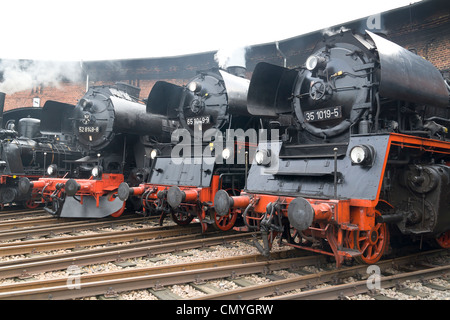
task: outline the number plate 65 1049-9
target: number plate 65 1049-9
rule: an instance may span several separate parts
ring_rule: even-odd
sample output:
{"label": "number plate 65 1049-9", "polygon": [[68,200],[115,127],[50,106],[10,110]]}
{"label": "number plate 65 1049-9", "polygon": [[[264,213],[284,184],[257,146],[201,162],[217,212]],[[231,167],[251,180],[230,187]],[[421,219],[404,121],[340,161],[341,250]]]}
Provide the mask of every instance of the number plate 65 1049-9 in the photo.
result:
{"label": "number plate 65 1049-9", "polygon": [[187,117],[186,120],[187,125],[192,126],[195,124],[199,123],[200,124],[209,124],[211,123],[211,119],[209,115],[205,115],[207,116],[191,117]]}

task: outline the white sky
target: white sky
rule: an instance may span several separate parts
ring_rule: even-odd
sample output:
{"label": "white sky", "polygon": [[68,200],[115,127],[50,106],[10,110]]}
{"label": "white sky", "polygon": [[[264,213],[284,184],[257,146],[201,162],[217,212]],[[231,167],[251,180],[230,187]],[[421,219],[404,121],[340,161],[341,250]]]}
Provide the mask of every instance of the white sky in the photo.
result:
{"label": "white sky", "polygon": [[212,0],[84,0],[7,0],[1,4],[1,31],[0,59],[23,59],[79,61],[159,57],[164,56],[174,56],[270,42],[281,40],[318,30],[407,5],[418,0],[226,0],[220,1]]}

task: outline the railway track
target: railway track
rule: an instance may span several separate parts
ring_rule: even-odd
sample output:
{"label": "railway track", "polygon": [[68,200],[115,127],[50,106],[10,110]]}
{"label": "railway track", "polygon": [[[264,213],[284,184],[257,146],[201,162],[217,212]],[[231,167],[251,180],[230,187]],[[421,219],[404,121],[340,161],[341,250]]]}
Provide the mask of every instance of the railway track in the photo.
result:
{"label": "railway track", "polygon": [[[301,267],[324,262],[325,258],[311,255],[291,258],[281,258],[281,256],[292,256],[293,252],[277,252],[271,256],[270,260],[265,259],[259,255],[248,255],[189,263],[123,270],[114,272],[74,277],[68,277],[44,281],[0,286],[0,299],[72,299],[95,295],[102,295],[108,297],[117,296],[120,292],[146,289],[150,290],[153,294],[162,298],[177,299],[176,294],[168,293],[167,286],[190,284],[203,293],[195,300],[245,300],[269,297],[268,299],[341,299],[370,291],[367,280],[361,280],[346,284],[336,284],[340,279],[362,274],[367,270],[367,266],[361,265],[312,274],[299,274],[295,277],[250,285],[236,289],[219,292],[219,288],[214,291],[213,287],[204,284],[208,281],[218,279],[242,280],[242,276],[250,274],[259,274],[265,277],[273,276],[274,271],[290,269],[300,271]],[[379,266],[384,272],[394,266],[399,269],[414,262],[421,270],[404,272],[398,275],[384,276],[379,279],[383,288],[398,285],[399,281],[412,280],[424,281],[431,278],[448,276],[450,265],[430,265],[426,259],[441,254],[441,250],[420,255],[413,255],[397,259],[383,261]],[[308,289],[303,292],[285,295],[283,293],[301,289]],[[313,287],[325,283],[330,283],[327,287],[317,289]],[[250,282],[245,280],[241,283]]]}
{"label": "railway track", "polygon": [[141,217],[137,217],[135,216],[116,219],[107,218],[96,220],[81,220],[59,219],[52,217],[37,220],[37,225],[33,225],[34,222],[22,221],[10,222],[6,223],[9,228],[5,230],[1,230],[3,224],[0,224],[0,241],[26,240],[41,237],[49,237],[65,233],[74,233],[87,230],[94,230],[102,228],[116,228],[122,225],[129,225],[135,223],[147,223],[147,219]]}
{"label": "railway track", "polygon": [[[355,299],[363,294],[369,297],[384,297],[369,290],[368,282],[367,265],[359,265],[337,269],[322,256],[309,254],[302,251],[279,249],[268,260],[255,251],[247,253],[248,242],[255,239],[256,234],[246,233],[235,234],[214,232],[200,234],[200,226],[194,223],[188,226],[159,226],[142,218],[137,220],[133,217],[115,221],[115,226],[131,226],[125,230],[103,229],[111,226],[111,221],[75,221],[81,230],[94,230],[90,234],[35,239],[0,243],[0,255],[7,258],[12,256],[16,259],[0,261],[0,299],[84,299],[101,298],[175,300],[182,299],[209,300],[239,300],[262,299],[266,300],[325,299]],[[448,292],[450,287],[446,281],[449,273],[449,254],[444,249],[378,262],[380,287],[377,293],[387,287],[399,288],[399,283],[419,280],[426,285],[429,277],[443,279],[444,285],[434,284],[434,288]],[[42,236],[43,229],[59,228],[59,232],[70,232],[67,223],[71,221],[60,221],[60,224],[37,226],[35,236]],[[234,252],[223,258],[216,255],[229,249]],[[110,265],[117,267],[114,271],[108,271]],[[30,227],[23,227],[16,232],[22,232]],[[349,283],[341,283],[349,278],[353,280]],[[0,235],[11,232],[3,229]],[[390,274],[394,268],[398,274]]]}

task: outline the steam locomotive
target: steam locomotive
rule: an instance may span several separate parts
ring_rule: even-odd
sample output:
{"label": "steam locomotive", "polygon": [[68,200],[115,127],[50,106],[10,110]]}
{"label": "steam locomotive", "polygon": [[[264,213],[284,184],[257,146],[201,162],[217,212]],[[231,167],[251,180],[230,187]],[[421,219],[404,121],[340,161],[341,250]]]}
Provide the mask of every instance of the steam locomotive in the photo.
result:
{"label": "steam locomotive", "polygon": [[119,216],[125,211],[125,203],[114,196],[119,185],[126,180],[135,185],[143,181],[146,175],[144,162],[149,158],[153,136],[163,139],[170,136],[171,122],[164,117],[147,113],[145,105],[138,100],[140,88],[121,83],[109,86],[92,86],[77,104],[73,105],[48,100],[43,107],[41,131],[47,133],[70,134],[74,136],[77,144],[82,150],[83,156],[75,161],[70,177],[58,178],[54,176],[44,177],[32,182],[25,178],[20,181],[21,192],[25,193],[31,188],[40,190],[46,204],[45,209],[56,216],[78,218],[99,218],[111,215]]}
{"label": "steam locomotive", "polygon": [[201,224],[203,232],[211,224],[222,230],[228,230],[233,227],[237,217],[237,212],[229,212],[219,215],[213,210],[213,199],[219,189],[236,196],[245,185],[245,163],[252,151],[256,150],[256,140],[241,139],[245,129],[252,128],[257,125],[247,110],[247,95],[249,80],[245,78],[245,69],[241,67],[230,67],[226,70],[214,69],[200,72],[184,86],[178,86],[163,81],[157,82],[150,92],[147,103],[147,112],[164,116],[179,123],[179,128],[173,132],[171,144],[162,146],[156,146],[152,151],[151,171],[146,182],[135,187],[123,182],[118,189],[118,197],[124,201],[132,197],[140,197],[145,214],[160,214],[160,224],[169,213],[176,224],[185,225],[197,217]]}
{"label": "steam locomotive", "polygon": [[220,216],[236,209],[242,210],[243,230],[261,231],[262,242],[254,242],[263,255],[268,255],[274,242],[335,257],[338,267],[347,259],[354,258],[368,264],[376,263],[387,250],[392,235],[408,236],[421,243],[428,239],[436,240],[442,247],[449,248],[450,222],[450,144],[448,140],[449,110],[449,86],[435,67],[423,58],[374,33],[368,32],[364,35],[346,32],[324,39],[301,67],[290,69],[262,62],[256,66],[248,90],[248,113],[270,120],[271,128],[279,129],[280,139],[272,138],[260,142],[249,172],[247,188],[238,196],[231,196],[221,189],[214,197],[214,209]]}
{"label": "steam locomotive", "polygon": [[[76,162],[80,164],[72,179],[44,178],[32,182],[22,179],[22,192],[30,188],[41,189],[45,200],[51,207],[48,211],[60,217],[83,217],[98,218],[110,215],[115,217],[123,214],[126,203],[142,204],[145,214],[159,213],[161,224],[169,212],[174,221],[182,225],[189,223],[196,215],[200,220],[205,231],[208,223],[213,223],[223,229],[230,229],[236,220],[237,214],[217,216],[212,221],[209,215],[213,213],[212,203],[216,190],[224,188],[234,195],[244,187],[244,156],[251,146],[244,140],[235,142],[233,135],[224,149],[224,130],[248,128],[252,120],[247,111],[246,98],[249,81],[243,77],[244,71],[241,67],[230,67],[228,71],[216,69],[201,72],[183,87],[162,81],[156,82],[149,95],[146,106],[137,102],[138,88],[129,86],[113,87],[92,87],[75,107],[50,100],[43,108],[43,119],[52,118],[43,129],[48,133],[73,132],[78,142],[88,155]],[[222,162],[234,162],[235,157],[240,157],[240,164],[228,166]]]}
{"label": "steam locomotive", "polygon": [[0,132],[0,150],[1,154],[0,159],[0,202],[2,207],[6,204],[21,203],[27,208],[35,208],[39,205],[40,195],[30,190],[24,194],[19,191],[19,182],[21,177],[26,177],[31,180],[36,180],[40,177],[46,174],[47,166],[54,166],[58,169],[53,173],[57,176],[61,176],[71,169],[70,161],[79,157],[81,153],[75,147],[70,137],[59,135],[46,135],[40,134],[40,126],[41,108],[18,108],[3,112],[5,94],[0,92],[0,107],[1,119],[0,123],[4,124]]}

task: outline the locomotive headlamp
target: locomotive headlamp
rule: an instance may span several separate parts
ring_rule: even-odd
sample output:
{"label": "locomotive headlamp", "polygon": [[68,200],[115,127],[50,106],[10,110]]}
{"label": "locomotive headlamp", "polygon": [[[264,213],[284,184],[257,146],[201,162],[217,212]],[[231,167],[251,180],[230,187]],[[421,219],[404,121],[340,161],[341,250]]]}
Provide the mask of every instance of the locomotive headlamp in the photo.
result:
{"label": "locomotive headlamp", "polygon": [[200,92],[200,91],[202,88],[201,84],[200,84],[196,82],[191,82],[188,86],[188,90],[190,90],[190,91],[195,93]]}
{"label": "locomotive headlamp", "polygon": [[260,165],[269,166],[271,161],[270,156],[271,158],[271,155],[270,150],[266,150],[262,149],[263,150],[258,150],[255,155],[255,160],[258,165]]}
{"label": "locomotive headlamp", "polygon": [[92,169],[91,174],[94,178],[96,178],[101,177],[102,173],[102,167],[100,166],[96,166]]}
{"label": "locomotive headlamp", "polygon": [[93,106],[93,102],[91,100],[87,99],[84,99],[84,98],[79,101],[81,102],[79,102],[82,107],[84,111],[90,111]]}
{"label": "locomotive headlamp", "polygon": [[305,66],[308,70],[312,71],[318,67],[322,67],[325,65],[326,61],[327,60],[323,57],[313,55],[309,57],[308,58],[306,61]]}
{"label": "locomotive headlamp", "polygon": [[47,174],[50,176],[56,175],[57,172],[57,168],[56,164],[54,164],[50,165],[47,169]]}
{"label": "locomotive headlamp", "polygon": [[156,158],[160,153],[158,149],[152,149],[150,155],[150,156],[152,160]]}
{"label": "locomotive headlamp", "polygon": [[350,153],[350,157],[352,162],[352,164],[365,165],[371,165],[373,162],[374,156],[374,152],[372,147],[365,145],[359,145],[352,148]]}
{"label": "locomotive headlamp", "polygon": [[226,160],[230,158],[231,154],[231,150],[227,148],[225,148],[222,152],[222,158]]}

